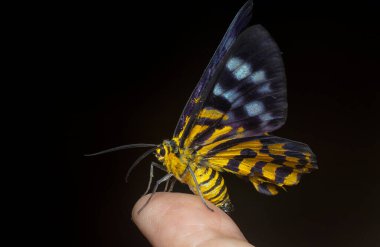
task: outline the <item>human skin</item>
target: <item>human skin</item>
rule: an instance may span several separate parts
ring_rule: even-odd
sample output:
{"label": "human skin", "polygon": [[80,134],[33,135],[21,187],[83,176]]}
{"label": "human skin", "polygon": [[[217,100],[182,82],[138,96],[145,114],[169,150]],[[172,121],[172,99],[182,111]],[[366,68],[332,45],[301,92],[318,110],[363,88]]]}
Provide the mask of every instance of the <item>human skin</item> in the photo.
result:
{"label": "human skin", "polygon": [[158,247],[228,247],[252,247],[253,245],[249,244],[237,226],[230,217],[221,210],[212,204],[208,203],[209,207],[213,209],[213,212],[205,207],[198,196],[180,193],[167,193],[163,192],[155,194],[149,204],[138,214],[139,209],[144,205],[150,194],[140,198],[133,208],[132,215],[132,219],[143,234],[153,246]]}

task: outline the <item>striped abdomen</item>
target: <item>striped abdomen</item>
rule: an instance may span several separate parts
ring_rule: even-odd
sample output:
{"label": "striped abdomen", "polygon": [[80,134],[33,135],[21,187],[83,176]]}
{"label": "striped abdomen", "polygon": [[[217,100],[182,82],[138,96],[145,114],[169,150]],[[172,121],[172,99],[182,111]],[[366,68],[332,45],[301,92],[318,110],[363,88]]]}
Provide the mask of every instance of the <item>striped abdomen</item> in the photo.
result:
{"label": "striped abdomen", "polygon": [[[194,170],[195,175],[201,191],[204,198],[223,210],[228,213],[232,211],[232,207],[224,180],[220,173],[216,171],[209,167],[203,166],[196,166]],[[187,178],[187,183],[192,191],[196,194],[198,194],[196,189],[194,183],[190,177]]]}

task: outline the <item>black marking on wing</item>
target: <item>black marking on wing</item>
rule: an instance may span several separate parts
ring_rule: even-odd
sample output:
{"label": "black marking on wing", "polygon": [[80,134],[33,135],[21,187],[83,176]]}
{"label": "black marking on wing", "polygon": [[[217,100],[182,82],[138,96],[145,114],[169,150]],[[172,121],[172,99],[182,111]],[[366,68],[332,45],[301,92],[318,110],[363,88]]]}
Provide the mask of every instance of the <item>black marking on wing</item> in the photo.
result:
{"label": "black marking on wing", "polygon": [[283,184],[286,177],[293,172],[293,169],[289,167],[284,167],[286,166],[278,168],[277,167],[275,174],[276,172],[275,182],[279,184]]}
{"label": "black marking on wing", "polygon": [[236,172],[240,171],[239,170],[239,166],[242,161],[246,158],[255,158],[257,155],[258,154],[254,151],[250,149],[244,149],[240,151],[240,155],[235,156],[231,159],[230,159],[228,163],[224,168],[224,169]]}
{"label": "black marking on wing", "polygon": [[251,169],[251,174],[257,175],[256,174],[262,175],[263,173],[262,168],[263,170],[263,167],[268,163],[263,161],[258,161],[257,163],[256,161],[255,167],[254,165]]}

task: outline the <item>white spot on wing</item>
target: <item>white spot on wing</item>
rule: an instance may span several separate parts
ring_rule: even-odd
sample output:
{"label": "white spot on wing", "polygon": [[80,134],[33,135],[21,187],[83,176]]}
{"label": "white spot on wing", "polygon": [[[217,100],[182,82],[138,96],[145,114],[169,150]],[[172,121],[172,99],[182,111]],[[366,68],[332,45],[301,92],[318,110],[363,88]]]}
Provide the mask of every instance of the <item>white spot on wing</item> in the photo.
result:
{"label": "white spot on wing", "polygon": [[222,94],[223,92],[223,90],[219,83],[217,83],[214,88],[213,93],[214,95],[218,96]]}
{"label": "white spot on wing", "polygon": [[252,101],[244,106],[246,113],[251,117],[256,116],[264,112],[264,106],[262,102],[258,101]]}
{"label": "white spot on wing", "polygon": [[234,58],[230,58],[227,62],[226,67],[231,71],[235,70],[238,67],[242,64],[242,60],[238,58],[232,57]]}
{"label": "white spot on wing", "polygon": [[267,113],[260,115],[260,117],[259,117],[261,121],[266,122],[271,120],[274,119],[274,118],[271,113]]}
{"label": "white spot on wing", "polygon": [[245,63],[244,63],[233,72],[234,77],[238,80],[240,80],[245,78],[251,74],[251,68],[249,64]]}
{"label": "white spot on wing", "polygon": [[257,89],[257,93],[258,92],[261,94],[269,93],[273,90],[270,89],[270,83],[267,83],[263,85]]}
{"label": "white spot on wing", "polygon": [[223,94],[223,97],[227,99],[230,103],[234,102],[239,96],[240,95],[238,91],[236,89],[232,89],[228,91]]}
{"label": "white spot on wing", "polygon": [[259,84],[267,80],[266,76],[265,71],[261,70],[258,71],[253,73],[250,77],[251,81],[256,84]]}

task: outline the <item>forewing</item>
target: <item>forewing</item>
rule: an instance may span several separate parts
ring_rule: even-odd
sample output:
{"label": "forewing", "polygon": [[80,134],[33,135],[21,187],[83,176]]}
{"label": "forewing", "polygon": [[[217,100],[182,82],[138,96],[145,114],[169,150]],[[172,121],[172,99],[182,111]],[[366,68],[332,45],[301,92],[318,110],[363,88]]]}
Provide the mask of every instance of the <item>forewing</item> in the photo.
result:
{"label": "forewing", "polygon": [[185,132],[185,129],[189,127],[198,113],[200,108],[213,85],[211,80],[215,73],[217,67],[222,59],[235,41],[238,36],[242,31],[248,24],[251,18],[252,7],[254,3],[250,0],[245,3],[245,4],[239,11],[233,20],[219,45],[205,70],[202,75],[200,80],[191,95],[186,105],[178,122],[174,133],[174,137],[179,137],[181,132]]}
{"label": "forewing", "polygon": [[202,107],[191,125],[188,132],[184,136],[183,146],[188,146],[194,149],[223,139],[259,136],[277,129],[285,123],[287,112],[286,87],[286,80],[284,68],[280,51],[277,45],[266,30],[261,25],[255,25],[244,31],[238,38],[219,66],[211,82],[212,87],[209,91]]}
{"label": "forewing", "polygon": [[306,144],[270,135],[264,135],[266,136],[239,138],[235,139],[226,139],[204,146],[197,151],[198,158],[202,160],[203,165],[207,165],[217,170],[221,170],[248,177],[258,191],[265,194],[272,195],[277,194],[276,187],[289,186],[298,184],[302,174],[309,173],[318,168],[316,162],[316,158],[312,151]]}

